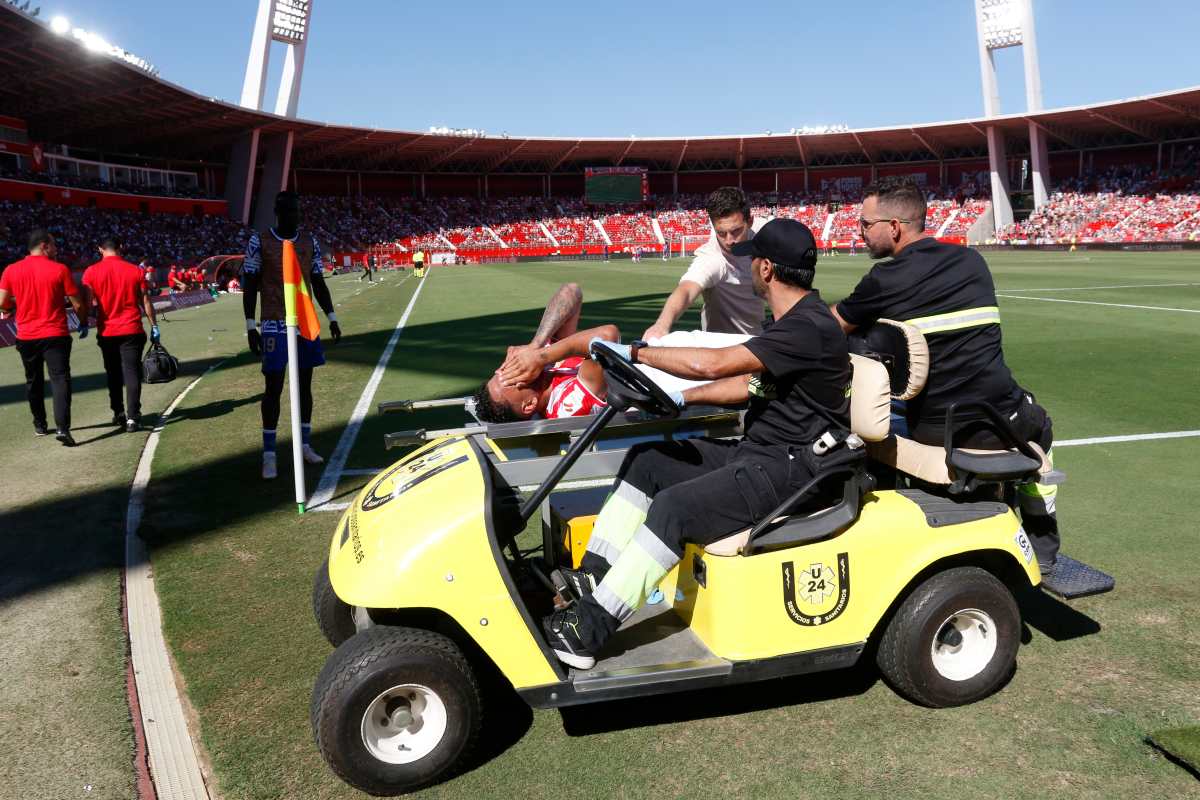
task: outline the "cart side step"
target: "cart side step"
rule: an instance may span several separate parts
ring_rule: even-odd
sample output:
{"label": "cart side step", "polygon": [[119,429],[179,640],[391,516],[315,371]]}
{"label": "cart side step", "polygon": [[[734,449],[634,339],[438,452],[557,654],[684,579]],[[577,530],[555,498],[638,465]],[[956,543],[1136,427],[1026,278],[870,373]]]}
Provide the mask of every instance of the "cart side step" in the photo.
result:
{"label": "cart side step", "polygon": [[695,679],[727,676],[732,670],[732,662],[716,657],[647,666],[625,668],[602,672],[591,671],[577,675],[573,681],[575,692],[582,693],[610,690],[633,686],[643,686],[660,683],[677,683]]}
{"label": "cart side step", "polygon": [[1048,576],[1044,576],[1041,584],[1043,589],[1064,599],[1071,599],[1104,593],[1112,590],[1115,586],[1115,578],[1078,560],[1059,554],[1054,572]]}

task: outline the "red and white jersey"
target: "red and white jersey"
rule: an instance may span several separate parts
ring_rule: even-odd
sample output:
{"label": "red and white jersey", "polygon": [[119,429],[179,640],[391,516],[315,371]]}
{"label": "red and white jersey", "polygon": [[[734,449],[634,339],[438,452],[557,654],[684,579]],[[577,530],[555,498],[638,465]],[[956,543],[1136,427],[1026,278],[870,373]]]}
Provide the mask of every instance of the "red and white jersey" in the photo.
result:
{"label": "red and white jersey", "polygon": [[594,394],[579,378],[578,374],[580,365],[586,361],[586,357],[574,356],[559,361],[548,370],[552,377],[545,417],[549,419],[589,415],[595,413],[606,405],[605,401]]}

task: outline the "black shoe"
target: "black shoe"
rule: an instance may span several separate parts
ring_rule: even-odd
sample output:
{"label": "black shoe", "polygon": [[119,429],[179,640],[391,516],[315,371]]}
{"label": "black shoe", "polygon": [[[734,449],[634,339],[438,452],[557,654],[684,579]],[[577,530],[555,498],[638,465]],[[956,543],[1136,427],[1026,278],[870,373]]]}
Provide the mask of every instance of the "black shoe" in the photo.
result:
{"label": "black shoe", "polygon": [[1053,561],[1046,563],[1039,559],[1039,568],[1042,578],[1044,579],[1053,575],[1057,568],[1058,564],[1057,559]]}
{"label": "black shoe", "polygon": [[548,642],[557,658],[567,665],[583,670],[591,669],[596,663],[595,656],[584,646],[580,632],[580,627],[586,624],[579,614],[575,605],[553,613],[542,620],[542,627]]}
{"label": "black shoe", "polygon": [[589,572],[583,570],[560,568],[551,572],[550,579],[559,594],[565,602],[577,601],[593,594],[597,584],[595,577]]}
{"label": "black shoe", "polygon": [[125,420],[124,427],[126,433],[133,433],[142,430],[142,428],[138,420],[133,418]]}
{"label": "black shoe", "polygon": [[65,446],[68,447],[72,447],[76,446],[76,443],[69,431],[64,431],[60,430],[56,434],[55,438]]}
{"label": "black shoe", "polygon": [[121,412],[115,412],[112,419],[112,424],[115,426],[123,426],[127,423],[127,418],[125,414]]}
{"label": "black shoe", "polygon": [[45,436],[49,434],[49,430],[45,422],[40,422],[34,421],[34,430],[35,436]]}

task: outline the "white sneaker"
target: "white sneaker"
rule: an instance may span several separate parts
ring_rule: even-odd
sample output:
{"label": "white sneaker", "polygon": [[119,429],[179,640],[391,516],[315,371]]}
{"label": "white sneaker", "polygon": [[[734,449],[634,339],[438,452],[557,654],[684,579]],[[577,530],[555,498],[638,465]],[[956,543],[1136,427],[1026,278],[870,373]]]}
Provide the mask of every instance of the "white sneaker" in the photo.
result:
{"label": "white sneaker", "polygon": [[277,456],[275,452],[264,452],[262,458],[262,478],[265,480],[271,480],[277,478]]}
{"label": "white sneaker", "polygon": [[305,462],[309,464],[320,464],[324,462],[323,457],[316,453],[310,445],[304,444],[302,447],[302,455]]}

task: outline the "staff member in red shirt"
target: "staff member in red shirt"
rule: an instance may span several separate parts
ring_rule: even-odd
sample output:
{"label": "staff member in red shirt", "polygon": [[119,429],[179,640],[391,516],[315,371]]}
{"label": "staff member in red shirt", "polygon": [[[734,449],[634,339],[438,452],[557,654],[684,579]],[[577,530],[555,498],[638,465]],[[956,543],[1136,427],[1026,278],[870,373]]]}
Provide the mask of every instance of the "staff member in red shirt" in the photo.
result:
{"label": "staff member in red shirt", "polygon": [[146,289],[141,269],[120,257],[121,241],[111,234],[101,241],[98,248],[103,258],[84,272],[83,283],[88,305],[95,310],[97,322],[97,340],[102,354],[114,424],[132,433],[140,429],[141,356],[146,343],[146,336],[141,319],[143,310],[151,322],[151,342],[159,342],[159,332],[152,303]]}
{"label": "staff member in red shirt", "polygon": [[48,368],[52,385],[54,414],[58,440],[66,446],[76,445],[70,433],[71,386],[70,363],[71,342],[63,297],[70,301],[81,323],[81,338],[86,335],[87,309],[67,267],[52,259],[58,254],[54,238],[44,229],[34,229],[28,240],[29,256],[8,266],[0,276],[0,310],[6,311],[16,304],[17,348],[23,362],[26,379],[26,395],[33,418],[35,434],[40,436],[48,434],[44,392],[45,379],[43,365]]}

